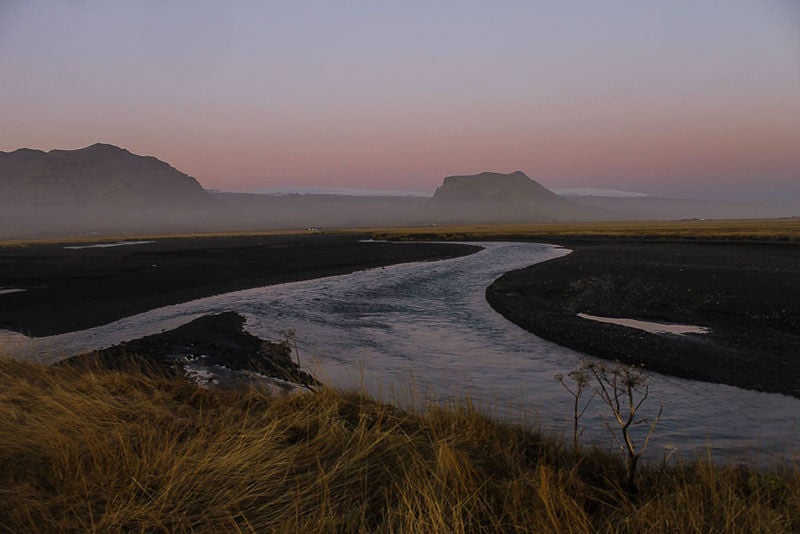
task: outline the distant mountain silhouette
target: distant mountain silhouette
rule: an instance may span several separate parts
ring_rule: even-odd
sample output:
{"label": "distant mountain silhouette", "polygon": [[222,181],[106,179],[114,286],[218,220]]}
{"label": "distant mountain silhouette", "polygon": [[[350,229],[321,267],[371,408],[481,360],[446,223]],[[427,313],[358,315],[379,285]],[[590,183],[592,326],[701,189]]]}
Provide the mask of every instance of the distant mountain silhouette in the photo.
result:
{"label": "distant mountain silhouette", "polygon": [[477,175],[447,177],[432,198],[383,196],[375,197],[311,194],[269,195],[207,191],[192,177],[153,157],[140,156],[113,145],[96,144],[79,150],[53,150],[49,152],[27,149],[0,153],[0,239],[34,237],[242,231],[378,226],[403,226],[441,224],[476,224],[673,218],[755,216],[763,213],[796,215],[798,210],[788,205],[779,212],[758,206],[713,205],[699,201],[683,201],[650,197],[635,198],[561,197],[519,171],[508,174],[485,172]]}
{"label": "distant mountain silhouette", "polygon": [[534,222],[539,221],[580,220],[591,218],[606,218],[607,214],[593,208],[579,206],[552,192],[520,171],[507,174],[484,172],[476,175],[460,176],[451,176],[444,179],[443,185],[437,189],[428,206],[429,215],[443,222],[454,223]]}
{"label": "distant mountain silhouette", "polygon": [[118,207],[189,206],[204,202],[207,194],[196,180],[157,158],[137,155],[116,146],[98,143],[79,150],[52,150],[48,152],[23,148],[9,153],[0,152],[0,203],[39,206],[95,206]]}

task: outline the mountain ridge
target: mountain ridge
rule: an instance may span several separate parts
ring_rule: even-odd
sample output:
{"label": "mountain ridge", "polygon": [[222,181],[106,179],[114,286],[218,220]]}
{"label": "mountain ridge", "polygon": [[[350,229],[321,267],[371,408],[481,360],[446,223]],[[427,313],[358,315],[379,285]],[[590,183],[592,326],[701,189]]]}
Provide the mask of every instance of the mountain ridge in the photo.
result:
{"label": "mountain ridge", "polygon": [[6,203],[29,205],[86,205],[101,204],[107,206],[119,205],[129,207],[173,204],[177,202],[181,205],[202,203],[205,199],[205,191],[196,179],[153,156],[140,156],[120,147],[103,143],[96,143],[86,147],[74,150],[54,149],[48,152],[36,149],[21,148],[11,152],[0,152],[0,199]]}

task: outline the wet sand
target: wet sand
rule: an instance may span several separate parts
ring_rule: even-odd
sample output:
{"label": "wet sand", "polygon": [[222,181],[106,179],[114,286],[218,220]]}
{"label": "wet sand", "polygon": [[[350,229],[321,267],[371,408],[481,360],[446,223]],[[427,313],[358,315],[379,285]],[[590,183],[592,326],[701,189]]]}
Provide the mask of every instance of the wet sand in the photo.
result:
{"label": "wet sand", "polygon": [[[487,289],[486,296],[491,305],[506,318],[542,338],[599,357],[645,366],[649,370],[685,378],[725,384],[759,391],[774,392],[800,397],[800,245],[755,243],[595,241],[567,240],[560,243],[574,250],[570,255],[503,275]],[[580,318],[579,314],[701,326],[711,329],[707,334],[655,334],[623,326]]]}
{"label": "wet sand", "polygon": [[454,244],[358,242],[366,236],[324,235],[284,236],[222,237],[166,239],[126,246],[87,248],[65,248],[74,245],[84,246],[88,243],[40,244],[0,248],[0,287],[26,290],[0,295],[0,327],[38,337],[80,330],[104,324],[155,308],[237,290],[339,274],[397,263],[448,258],[473,253],[478,247]]}

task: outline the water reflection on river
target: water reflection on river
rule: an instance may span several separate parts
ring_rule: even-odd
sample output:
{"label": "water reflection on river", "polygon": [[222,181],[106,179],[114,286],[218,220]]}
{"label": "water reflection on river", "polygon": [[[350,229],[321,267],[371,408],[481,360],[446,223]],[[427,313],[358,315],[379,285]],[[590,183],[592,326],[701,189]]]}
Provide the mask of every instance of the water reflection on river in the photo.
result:
{"label": "water reflection on river", "polygon": [[[326,382],[338,386],[361,386],[389,400],[433,399],[440,400],[461,399],[468,395],[485,410],[506,417],[521,417],[561,431],[568,425],[570,397],[552,377],[575,368],[582,355],[529,334],[495,313],[484,300],[485,287],[504,272],[563,255],[569,251],[549,245],[524,243],[486,243],[483,252],[451,260],[399,265],[328,278],[241,291],[162,308],[87,331],[33,340],[41,350],[80,352],[172,328],[204,313],[236,310],[248,317],[247,329],[259,336],[277,339],[290,327],[296,331],[302,362]],[[651,457],[658,458],[676,448],[679,455],[692,455],[710,448],[715,457],[756,459],[766,454],[773,458],[792,454],[800,448],[797,425],[800,414],[800,400],[776,394],[755,393],[726,386],[695,382],[658,375],[654,378],[649,406],[654,413],[663,402],[665,412],[651,444]],[[603,444],[611,443],[600,421],[600,403],[584,417],[585,438]]]}

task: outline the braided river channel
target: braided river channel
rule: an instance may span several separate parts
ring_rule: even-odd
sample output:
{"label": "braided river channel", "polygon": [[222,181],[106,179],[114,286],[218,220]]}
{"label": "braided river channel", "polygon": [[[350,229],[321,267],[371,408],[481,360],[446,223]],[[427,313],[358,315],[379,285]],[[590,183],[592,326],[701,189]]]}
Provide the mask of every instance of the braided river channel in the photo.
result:
{"label": "braided river channel", "polygon": [[[6,346],[48,361],[170,329],[205,314],[233,310],[247,317],[246,330],[265,339],[282,340],[289,328],[295,331],[301,364],[327,384],[347,388],[363,388],[382,399],[408,406],[426,402],[462,402],[467,398],[480,409],[498,417],[537,425],[571,439],[571,397],[554,376],[574,370],[585,355],[538,338],[504,319],[489,306],[484,297],[485,288],[502,273],[568,254],[569,250],[543,243],[481,243],[481,252],[454,259],[403,264],[331,277],[233,292],[157,309],[92,329],[55,336],[31,339],[6,333]],[[653,416],[663,404],[663,413],[646,454],[652,461],[668,457],[689,458],[710,452],[713,459],[760,463],[800,458],[800,399],[653,374],[649,397],[639,413]],[[581,420],[584,441],[611,448],[615,444],[602,420],[607,411],[596,397]]]}

